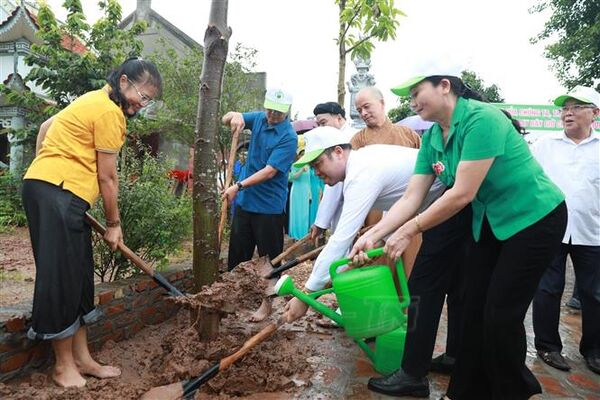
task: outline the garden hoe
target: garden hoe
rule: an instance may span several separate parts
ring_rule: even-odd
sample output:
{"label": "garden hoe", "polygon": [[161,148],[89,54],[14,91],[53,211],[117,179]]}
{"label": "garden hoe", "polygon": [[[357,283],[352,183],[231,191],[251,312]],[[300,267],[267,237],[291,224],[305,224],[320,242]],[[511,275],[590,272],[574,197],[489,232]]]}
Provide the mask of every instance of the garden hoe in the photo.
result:
{"label": "garden hoe", "polygon": [[241,358],[253,348],[260,343],[272,335],[285,321],[282,316],[278,322],[274,322],[268,325],[255,335],[245,342],[239,350],[232,354],[220,360],[202,374],[188,380],[153,388],[143,395],[139,400],[163,400],[192,399],[195,393],[201,385],[210,380],[220,372],[228,368],[235,362]]}
{"label": "garden hoe", "polygon": [[[169,292],[170,295],[175,296],[184,296],[184,294],[175,287],[163,276],[159,273],[155,271],[148,265],[136,254],[124,244],[120,243],[117,248],[123,255],[144,272],[151,277],[152,277],[155,282]],[[86,212],[86,218],[94,230],[96,230],[100,235],[104,235],[106,231],[106,228],[90,214]]]}

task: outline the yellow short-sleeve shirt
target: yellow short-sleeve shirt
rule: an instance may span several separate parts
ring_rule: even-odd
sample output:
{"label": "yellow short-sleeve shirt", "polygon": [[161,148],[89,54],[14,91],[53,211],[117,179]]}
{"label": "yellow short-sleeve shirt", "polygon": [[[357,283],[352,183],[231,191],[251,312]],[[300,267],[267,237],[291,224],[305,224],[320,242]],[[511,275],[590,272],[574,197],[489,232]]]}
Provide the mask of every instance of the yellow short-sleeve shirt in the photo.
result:
{"label": "yellow short-sleeve shirt", "polygon": [[99,194],[99,187],[97,173],[97,159],[96,152],[118,153],[125,140],[126,120],[121,108],[112,101],[108,95],[110,88],[106,86],[102,89],[90,92],[81,96],[55,116],[48,130],[40,151],[25,174],[24,179],[35,179],[45,181],[57,185],[63,184],[63,188],[82,198],[91,205],[95,202]]}

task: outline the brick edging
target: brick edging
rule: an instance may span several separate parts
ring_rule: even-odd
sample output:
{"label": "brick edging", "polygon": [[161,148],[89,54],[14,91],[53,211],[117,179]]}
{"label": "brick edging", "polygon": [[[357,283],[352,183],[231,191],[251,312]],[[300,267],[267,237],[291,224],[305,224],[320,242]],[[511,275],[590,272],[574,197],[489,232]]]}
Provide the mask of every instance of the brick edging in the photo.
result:
{"label": "brick edging", "polygon": [[[143,275],[120,281],[96,284],[94,302],[105,314],[100,320],[88,327],[88,338],[91,352],[99,350],[106,341],[112,340],[116,342],[130,338],[146,326],[160,323],[175,315],[179,307],[165,300],[165,290],[157,285],[150,277]],[[32,341],[27,338],[26,333],[31,323],[32,298],[17,304],[0,308],[0,382],[4,382],[35,370],[45,369],[52,360],[49,341]],[[190,291],[193,286],[193,276],[191,262],[171,266],[160,273],[182,291]]]}

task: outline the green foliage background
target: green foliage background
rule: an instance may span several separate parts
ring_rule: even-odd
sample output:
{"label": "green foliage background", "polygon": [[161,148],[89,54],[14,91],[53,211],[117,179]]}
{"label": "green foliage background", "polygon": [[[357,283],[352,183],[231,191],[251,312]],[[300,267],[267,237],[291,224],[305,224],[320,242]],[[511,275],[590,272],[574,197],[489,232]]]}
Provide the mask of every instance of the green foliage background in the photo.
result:
{"label": "green foliage background", "polygon": [[552,68],[560,82],[569,89],[577,85],[594,86],[600,92],[600,0],[545,0],[539,2],[536,6],[530,9],[530,13],[539,13],[549,10],[553,13],[541,32],[532,39],[532,43],[549,42],[545,48],[545,55],[551,62]]}
{"label": "green foliage background", "polygon": [[[159,268],[167,264],[167,255],[180,248],[182,241],[191,235],[192,221],[192,202],[188,193],[178,197],[173,195],[173,180],[167,176],[172,165],[164,159],[151,157],[145,150],[138,154],[128,147],[123,153],[119,170],[119,199],[121,223],[126,245],[139,256],[151,263],[156,263]],[[113,253],[99,236],[95,236],[94,243],[95,271],[102,281],[110,281],[127,277],[138,271],[119,253]],[[102,202],[98,201],[91,213],[102,221]]]}

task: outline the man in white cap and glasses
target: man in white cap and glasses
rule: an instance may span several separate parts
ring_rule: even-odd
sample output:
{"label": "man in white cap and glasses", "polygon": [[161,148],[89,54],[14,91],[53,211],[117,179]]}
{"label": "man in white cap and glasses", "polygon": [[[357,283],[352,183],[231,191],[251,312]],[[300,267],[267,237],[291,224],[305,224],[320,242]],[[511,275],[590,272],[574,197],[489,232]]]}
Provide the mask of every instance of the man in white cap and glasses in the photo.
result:
{"label": "man in white cap and glasses", "polygon": [[565,269],[567,254],[571,257],[577,282],[582,311],[582,336],[580,344],[580,352],[583,356],[589,369],[600,375],[600,132],[592,128],[600,113],[600,94],[591,87],[577,86],[570,92],[555,99],[554,104],[560,107],[564,131],[561,136],[539,139],[532,147],[532,152],[547,174],[565,193],[568,213],[567,227],[559,252],[544,273],[533,301],[533,324],[537,354],[545,363],[557,369],[567,371],[571,368],[561,353],[562,344],[559,332],[560,305],[565,283]]}
{"label": "man in white cap and glasses", "polygon": [[[333,261],[344,257],[350,248],[369,211],[374,208],[388,210],[405,192],[416,162],[418,150],[402,146],[390,145],[372,145],[353,151],[348,137],[338,129],[331,127],[318,127],[305,134],[306,148],[305,155],[293,165],[300,167],[309,163],[315,170],[316,174],[330,186],[344,181],[343,192],[344,202],[337,227],[314,264],[312,272],[304,286],[307,291],[316,291],[325,287],[329,280],[329,267]],[[294,297],[285,307],[287,322],[296,320],[305,314],[308,306]],[[433,184],[422,205],[424,209],[442,193],[444,186],[438,181]]]}
{"label": "man in white cap and glasses", "polygon": [[[230,271],[241,262],[251,260],[256,246],[260,256],[268,255],[272,260],[283,251],[284,223],[284,215],[288,186],[288,173],[296,155],[298,139],[288,117],[292,101],[292,96],[280,89],[271,89],[266,92],[264,104],[265,111],[241,113],[237,112],[228,112],[222,119],[223,124],[228,125],[233,132],[247,128],[252,131],[246,163],[237,182],[223,192],[223,198],[231,202],[237,197],[237,203],[231,227],[228,260],[228,267]],[[257,312],[266,307],[270,310],[270,304],[264,304]]]}

